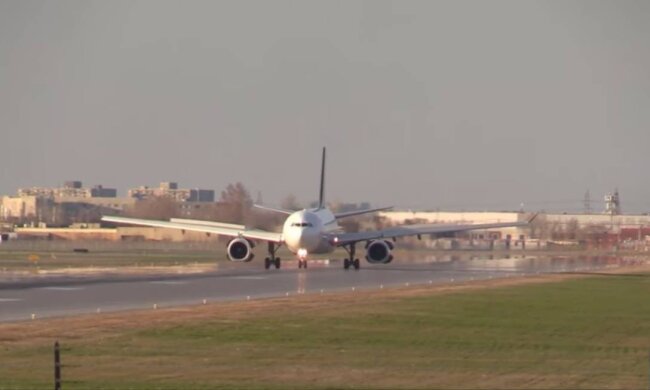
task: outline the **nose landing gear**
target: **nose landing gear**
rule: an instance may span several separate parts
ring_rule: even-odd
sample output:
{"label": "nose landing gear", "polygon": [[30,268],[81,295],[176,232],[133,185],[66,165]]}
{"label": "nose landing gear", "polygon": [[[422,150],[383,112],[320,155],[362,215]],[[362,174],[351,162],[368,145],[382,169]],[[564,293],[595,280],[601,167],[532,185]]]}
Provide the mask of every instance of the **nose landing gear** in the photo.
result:
{"label": "nose landing gear", "polygon": [[305,248],[301,248],[297,250],[298,264],[298,268],[307,268],[307,258],[308,252]]}

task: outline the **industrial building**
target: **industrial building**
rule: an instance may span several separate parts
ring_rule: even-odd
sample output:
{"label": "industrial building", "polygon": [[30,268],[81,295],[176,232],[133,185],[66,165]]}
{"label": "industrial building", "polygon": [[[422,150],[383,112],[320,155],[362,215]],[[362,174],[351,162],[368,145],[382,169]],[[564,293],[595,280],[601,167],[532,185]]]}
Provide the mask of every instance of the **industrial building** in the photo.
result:
{"label": "industrial building", "polygon": [[[388,224],[393,225],[426,223],[447,224],[472,224],[495,223],[524,222],[531,215],[514,212],[451,212],[429,211],[387,211],[378,213],[379,217],[384,219]],[[508,228],[496,229],[485,231],[474,231],[470,232],[478,238],[483,238],[500,239],[508,236],[512,237],[527,236],[529,232],[524,228],[510,227]]]}
{"label": "industrial building", "polygon": [[[635,240],[645,240],[650,234],[650,215],[646,214],[634,215],[625,215],[621,213],[620,193],[616,190],[604,197],[604,211],[600,214],[593,214],[587,199],[585,213],[540,213],[533,223],[528,226],[516,228],[509,228],[467,232],[466,237],[471,239],[510,240],[517,240],[524,241],[530,239],[555,240],[608,241]],[[450,212],[428,211],[389,211],[378,214],[389,224],[417,223],[464,224],[478,224],[500,222],[524,222],[534,214],[519,212]]]}
{"label": "industrial building", "polygon": [[[540,213],[529,226],[484,230],[476,230],[455,236],[464,240],[444,244],[460,249],[494,249],[498,248],[509,249],[540,249],[552,246],[578,246],[586,248],[612,248],[645,249],[650,247],[650,215],[577,214],[566,214]],[[532,213],[510,212],[449,212],[391,211],[378,214],[387,226],[405,223],[477,224],[499,222],[525,221],[531,217]],[[445,240],[430,240],[424,244],[430,247],[439,247]]]}

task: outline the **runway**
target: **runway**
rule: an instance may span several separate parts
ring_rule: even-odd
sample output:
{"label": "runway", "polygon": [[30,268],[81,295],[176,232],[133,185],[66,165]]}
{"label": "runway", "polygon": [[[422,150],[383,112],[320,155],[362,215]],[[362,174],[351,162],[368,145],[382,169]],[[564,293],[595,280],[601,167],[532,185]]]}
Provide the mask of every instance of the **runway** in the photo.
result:
{"label": "runway", "polygon": [[388,265],[374,265],[364,264],[361,270],[343,270],[340,261],[323,264],[313,263],[308,270],[292,269],[289,261],[283,269],[264,270],[259,262],[231,265],[227,268],[198,275],[151,276],[136,278],[124,278],[112,276],[103,278],[64,280],[47,278],[36,281],[3,283],[0,279],[0,322],[27,320],[58,316],[137,309],[160,308],[209,302],[243,300],[325,292],[365,290],[424,284],[442,284],[476,280],[503,278],[547,273],[592,271],[619,266],[625,262],[621,259],[610,257],[569,258],[527,257],[521,256],[517,258],[505,258],[474,260],[450,259],[446,261],[423,261],[405,262],[395,261]]}

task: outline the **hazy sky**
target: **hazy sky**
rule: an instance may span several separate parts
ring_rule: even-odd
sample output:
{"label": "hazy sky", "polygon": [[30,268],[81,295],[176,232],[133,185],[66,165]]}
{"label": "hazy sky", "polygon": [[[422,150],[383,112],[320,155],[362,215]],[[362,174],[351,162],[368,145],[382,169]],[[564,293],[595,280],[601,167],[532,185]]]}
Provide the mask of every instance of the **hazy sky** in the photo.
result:
{"label": "hazy sky", "polygon": [[181,186],[222,189],[230,182],[242,181],[255,197],[260,190],[266,203],[276,204],[290,192],[306,203],[317,198],[321,146],[328,146],[327,199],[417,208],[518,209],[522,201],[527,209],[580,209],[582,196],[589,188],[599,210],[603,195],[618,186],[625,211],[650,212],[650,1],[448,1],[46,1],[0,1],[0,193],[13,194],[19,186],[54,186],[71,179],[118,188],[123,195],[127,188],[167,180],[178,181]]}

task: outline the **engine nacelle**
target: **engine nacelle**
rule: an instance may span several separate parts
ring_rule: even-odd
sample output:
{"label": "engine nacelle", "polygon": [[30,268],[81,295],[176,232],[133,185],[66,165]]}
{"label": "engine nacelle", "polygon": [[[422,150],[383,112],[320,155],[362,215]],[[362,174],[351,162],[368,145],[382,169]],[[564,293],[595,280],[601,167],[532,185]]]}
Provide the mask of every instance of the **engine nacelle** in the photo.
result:
{"label": "engine nacelle", "polygon": [[385,264],[390,263],[393,259],[391,252],[394,247],[393,246],[392,242],[384,240],[377,240],[371,241],[366,245],[366,259],[369,263],[378,264]]}
{"label": "engine nacelle", "polygon": [[228,243],[227,250],[227,255],[230,261],[237,262],[247,262],[252,260],[254,256],[252,249],[255,246],[252,242],[244,238],[235,238]]}

